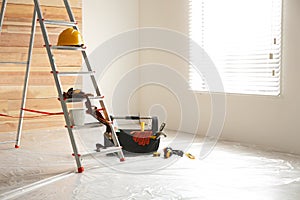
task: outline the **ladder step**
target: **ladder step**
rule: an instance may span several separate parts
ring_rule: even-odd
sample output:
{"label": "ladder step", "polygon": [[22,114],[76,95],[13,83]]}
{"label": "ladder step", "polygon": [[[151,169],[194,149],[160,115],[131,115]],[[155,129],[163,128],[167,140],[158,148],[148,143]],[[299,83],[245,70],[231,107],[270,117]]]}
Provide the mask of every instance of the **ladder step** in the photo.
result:
{"label": "ladder step", "polygon": [[27,62],[14,62],[4,61],[0,61],[0,64],[21,64],[19,65],[27,64]]}
{"label": "ladder step", "polygon": [[[96,73],[93,71],[88,71],[74,72],[61,72],[57,71],[57,73],[56,71],[57,75],[62,76],[73,76],[86,75],[90,75]],[[50,72],[53,73],[53,71]]]}
{"label": "ladder step", "polygon": [[85,51],[86,49],[86,47],[82,47],[70,46],[51,46],[51,49],[62,50],[70,50],[81,51]]}
{"label": "ladder step", "polygon": [[62,21],[52,20],[43,20],[45,24],[55,25],[64,26],[70,26],[72,27],[77,26],[77,22]]}
{"label": "ladder step", "polygon": [[104,149],[105,148],[100,149],[100,151],[99,152],[95,151],[90,152],[81,154],[81,156],[85,156],[96,155],[103,155],[113,153],[122,151],[122,147],[121,146],[119,147],[107,147]]}

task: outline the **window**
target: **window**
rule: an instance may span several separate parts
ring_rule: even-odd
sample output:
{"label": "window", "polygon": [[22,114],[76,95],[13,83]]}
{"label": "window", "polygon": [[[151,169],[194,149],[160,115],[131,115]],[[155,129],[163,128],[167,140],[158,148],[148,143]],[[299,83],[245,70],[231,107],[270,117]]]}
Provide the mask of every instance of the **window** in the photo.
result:
{"label": "window", "polygon": [[[190,36],[191,40],[197,43],[210,57],[220,75],[225,93],[255,94],[260,95],[272,95],[276,96],[280,94],[280,79],[281,57],[281,18],[282,0],[190,0]],[[191,89],[197,91],[208,91],[208,89],[205,78],[202,74],[198,74],[191,66],[189,80]],[[191,48],[191,62],[198,55]],[[221,92],[219,91],[210,91],[213,92]]]}

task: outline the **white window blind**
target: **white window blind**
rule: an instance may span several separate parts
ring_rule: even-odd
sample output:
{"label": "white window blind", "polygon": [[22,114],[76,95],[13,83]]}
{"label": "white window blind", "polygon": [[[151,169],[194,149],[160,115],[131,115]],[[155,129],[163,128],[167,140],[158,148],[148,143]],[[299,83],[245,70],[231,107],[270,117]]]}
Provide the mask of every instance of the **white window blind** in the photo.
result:
{"label": "white window blind", "polygon": [[[190,0],[190,37],[192,41],[197,43],[209,56],[212,60],[220,75],[223,86],[226,93],[255,94],[262,95],[280,95],[280,89],[281,51],[281,26],[282,0]],[[206,84],[205,77],[196,72],[193,67],[190,67],[190,86],[192,90],[201,91],[208,91],[210,86]],[[197,52],[190,52],[191,62],[197,56]],[[221,92],[219,91],[209,91],[212,92]]]}

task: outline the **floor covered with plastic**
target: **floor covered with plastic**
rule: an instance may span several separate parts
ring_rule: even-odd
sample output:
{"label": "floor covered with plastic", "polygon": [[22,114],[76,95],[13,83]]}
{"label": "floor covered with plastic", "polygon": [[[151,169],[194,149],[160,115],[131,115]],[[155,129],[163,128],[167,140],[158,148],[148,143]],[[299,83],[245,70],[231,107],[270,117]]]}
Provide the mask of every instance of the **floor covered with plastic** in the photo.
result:
{"label": "floor covered with plastic", "polygon": [[[13,144],[0,144],[1,159],[0,168],[0,199],[76,199],[80,200],[85,199],[130,199],[134,200],[161,199],[170,199],[233,200],[237,199],[250,200],[300,200],[300,156],[275,152],[253,146],[247,146],[235,143],[219,141],[213,151],[204,159],[197,159],[203,142],[202,138],[194,137],[189,134],[177,133],[168,133],[168,138],[162,138],[158,152],[162,153],[159,157],[155,157],[151,154],[141,154],[125,153],[126,161],[121,163],[115,155],[99,155],[95,154],[81,158],[85,169],[84,173],[75,173],[76,169],[75,161],[73,157],[70,142],[66,130],[56,130],[52,131],[39,131],[23,132],[20,149],[15,149]],[[80,131],[76,135],[80,153],[94,151],[97,137],[100,141],[99,131],[91,132]],[[182,150],[196,156],[196,159],[191,159],[186,156],[173,155],[165,160],[162,149],[166,147]],[[0,142],[15,139],[15,133],[0,134]]]}

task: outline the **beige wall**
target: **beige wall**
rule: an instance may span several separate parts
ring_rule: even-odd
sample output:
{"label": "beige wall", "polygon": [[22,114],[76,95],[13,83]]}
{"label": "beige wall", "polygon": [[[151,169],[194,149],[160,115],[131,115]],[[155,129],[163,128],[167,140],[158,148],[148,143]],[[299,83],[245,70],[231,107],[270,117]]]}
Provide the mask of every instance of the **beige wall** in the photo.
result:
{"label": "beige wall", "polygon": [[[237,95],[231,94],[227,95],[226,108],[226,117],[224,127],[222,134],[223,139],[245,143],[256,144],[282,151],[300,153],[300,148],[299,144],[300,136],[299,132],[300,128],[298,121],[300,118],[300,94],[298,93],[300,82],[298,77],[300,61],[300,43],[299,34],[300,30],[299,17],[300,2],[297,0],[286,0],[283,4],[283,19],[282,84],[282,92],[280,97],[255,96],[247,95]],[[113,35],[123,31],[138,27],[158,27],[172,29],[186,34],[188,31],[188,0],[138,0],[140,1],[128,0],[125,2],[120,0],[106,1],[93,1],[89,0],[84,2],[84,14],[85,22],[84,26],[86,41],[95,48],[96,43],[100,43]],[[168,128],[173,129],[189,130],[187,126],[178,127],[178,121],[180,118],[180,112],[178,109],[178,99],[165,88],[157,85],[142,87],[138,92],[139,106],[139,112],[147,114],[149,110],[154,114],[159,114],[162,120],[167,120]],[[187,79],[188,77],[188,64],[180,58],[169,53],[152,50],[142,50],[137,57],[135,55],[124,60],[120,59],[113,68],[117,74],[121,74],[120,70],[127,70],[136,64],[138,58],[138,64],[157,63],[167,65]],[[200,125],[198,133],[204,135],[210,122],[211,110],[211,99],[209,95],[201,94],[196,94],[197,101],[199,105],[200,115]],[[151,111],[152,104],[161,104],[164,108],[155,109]],[[118,76],[109,77],[112,85],[118,81]]]}
{"label": "beige wall", "polygon": [[[178,95],[178,92],[172,91],[168,88],[169,84],[153,85],[149,85],[140,89],[140,109],[141,113],[153,115],[158,115],[160,122],[164,121],[168,124],[166,128],[171,129],[185,131],[189,131],[189,123],[180,124],[181,120],[182,110],[186,105],[181,105],[182,101]],[[183,34],[188,35],[188,1],[176,0],[166,0],[162,1],[156,0],[151,1],[145,0],[140,0],[140,28],[146,28],[148,27],[165,29],[178,32]],[[182,75],[186,83],[188,76],[188,63],[178,56],[169,52],[161,51],[158,49],[149,49],[140,51],[140,65],[146,65],[153,66],[157,64],[161,64],[171,68],[165,72],[159,71],[152,73],[152,76],[157,76],[162,75],[161,79],[155,80],[159,83],[163,83],[165,78],[167,81],[173,73]],[[141,74],[141,78],[147,76],[147,74]]]}
{"label": "beige wall", "polygon": [[111,1],[99,0],[95,1],[91,0],[83,1],[83,32],[86,42],[88,46],[88,52],[91,53],[99,45],[105,41],[116,35],[121,33],[138,27],[139,20],[138,17],[138,0],[129,0],[125,1],[117,0],[109,0]]}
{"label": "beige wall", "polygon": [[[121,111],[114,111],[120,114],[125,114],[130,113],[134,114],[138,113],[138,102],[136,101],[138,98],[133,96],[129,101],[133,101],[127,109],[127,100],[122,101],[125,97],[121,94],[115,94],[116,89],[115,89],[123,76],[134,67],[138,65],[139,61],[138,51],[122,55],[111,61],[110,65],[104,66],[95,60],[93,56],[101,57],[106,56],[97,50],[102,47],[103,43],[114,40],[112,38],[127,31],[138,28],[139,24],[139,5],[138,0],[128,0],[124,1],[120,0],[96,0],[98,1],[91,0],[87,0],[83,2],[83,30],[90,60],[93,65],[93,67],[97,73],[96,75],[102,95],[104,95],[106,99],[106,103],[111,113],[113,112],[112,105],[112,96],[119,96],[115,100],[120,100],[120,102],[114,102],[118,108],[123,107],[127,110]],[[108,50],[118,49],[118,45],[114,47],[108,47]],[[109,69],[102,74],[103,67]],[[132,38],[135,43],[138,38]]]}

